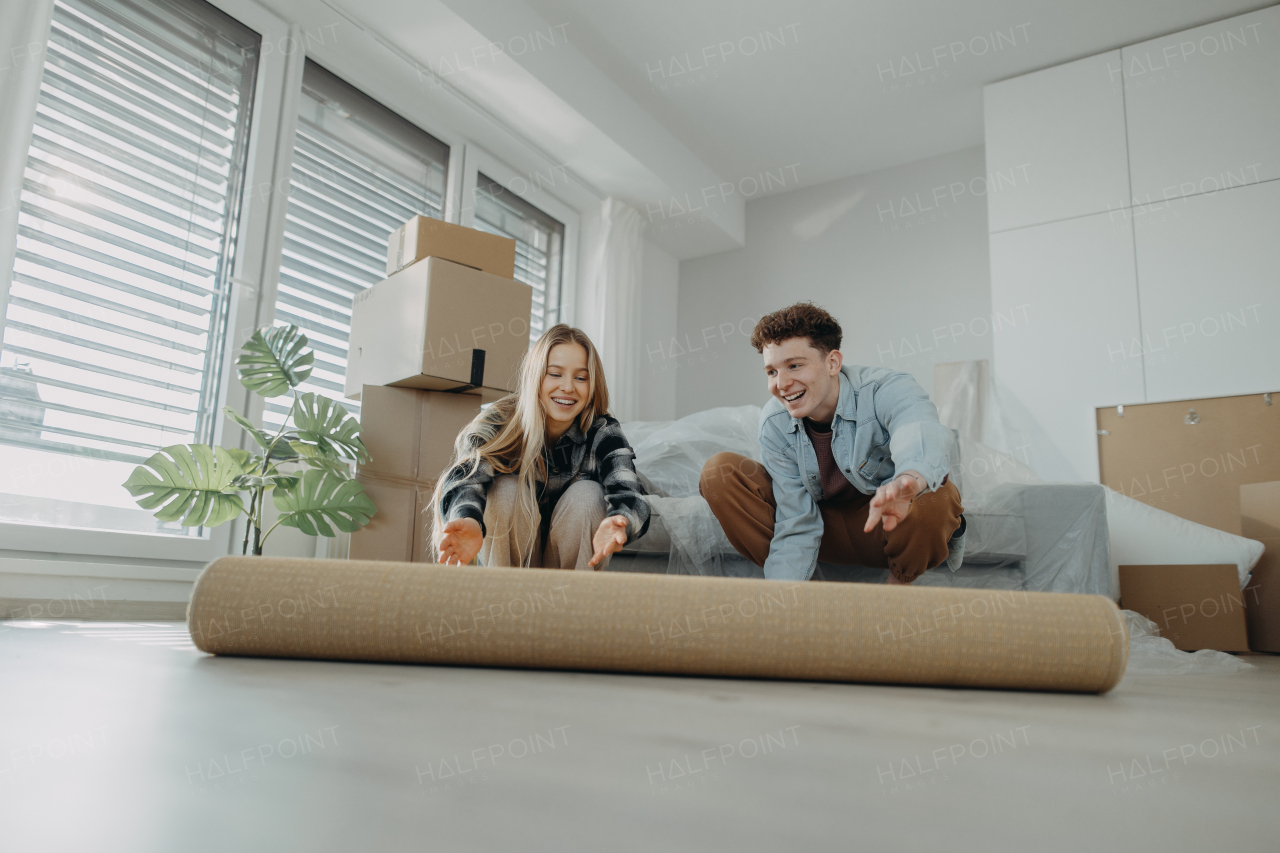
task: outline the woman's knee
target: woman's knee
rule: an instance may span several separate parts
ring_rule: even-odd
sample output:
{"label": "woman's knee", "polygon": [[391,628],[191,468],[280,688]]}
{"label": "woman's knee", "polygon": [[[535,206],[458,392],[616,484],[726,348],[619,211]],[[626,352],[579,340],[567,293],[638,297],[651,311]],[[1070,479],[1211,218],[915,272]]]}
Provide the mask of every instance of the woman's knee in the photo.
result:
{"label": "woman's knee", "polygon": [[492,519],[506,519],[511,517],[517,504],[519,488],[518,478],[514,475],[502,475],[495,478],[490,484],[486,494],[486,504],[485,508],[486,524]]}
{"label": "woman's knee", "polygon": [[607,511],[607,504],[603,487],[599,483],[592,480],[581,480],[570,485],[561,496],[553,513],[552,524],[557,527],[566,524],[597,526]]}
{"label": "woman's knee", "polygon": [[487,492],[486,503],[495,502],[513,501],[517,498],[519,485],[518,478],[514,473],[495,477],[491,483]]}

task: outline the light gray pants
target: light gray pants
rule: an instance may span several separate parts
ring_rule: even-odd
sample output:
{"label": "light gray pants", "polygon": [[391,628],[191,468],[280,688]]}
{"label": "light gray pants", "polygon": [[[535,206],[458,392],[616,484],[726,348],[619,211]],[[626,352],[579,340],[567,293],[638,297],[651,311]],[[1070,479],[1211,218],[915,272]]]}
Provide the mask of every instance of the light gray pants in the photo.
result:
{"label": "light gray pants", "polygon": [[[598,482],[583,480],[569,485],[552,510],[548,542],[535,541],[532,554],[531,567],[592,571],[588,564],[594,552],[592,538],[608,511],[603,489]],[[487,534],[481,547],[480,558],[483,565],[494,567],[518,567],[523,565],[522,545],[538,534],[536,518],[532,532],[519,523],[516,513],[518,487],[516,475],[503,475],[495,478],[488,490],[484,517]],[[607,559],[600,567],[607,565]]]}

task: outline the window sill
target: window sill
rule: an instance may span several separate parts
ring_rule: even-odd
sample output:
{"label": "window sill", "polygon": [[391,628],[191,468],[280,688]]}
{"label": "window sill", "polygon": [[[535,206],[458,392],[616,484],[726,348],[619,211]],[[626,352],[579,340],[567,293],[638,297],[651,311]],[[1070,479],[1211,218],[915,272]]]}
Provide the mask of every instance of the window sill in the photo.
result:
{"label": "window sill", "polygon": [[146,561],[158,561],[203,564],[230,553],[231,535],[240,524],[229,525],[212,530],[208,538],[197,539],[156,534],[115,532],[0,522],[0,538],[4,551],[33,552],[52,556],[76,555]]}

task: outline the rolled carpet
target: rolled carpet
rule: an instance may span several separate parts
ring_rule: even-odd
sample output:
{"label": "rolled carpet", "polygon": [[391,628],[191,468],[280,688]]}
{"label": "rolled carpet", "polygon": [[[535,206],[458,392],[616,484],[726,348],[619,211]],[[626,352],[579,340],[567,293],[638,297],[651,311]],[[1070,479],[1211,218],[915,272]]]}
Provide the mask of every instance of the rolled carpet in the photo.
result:
{"label": "rolled carpet", "polygon": [[425,564],[228,556],[208,565],[197,580],[188,610],[188,625],[197,648],[209,653],[271,657],[653,673],[1091,692],[1109,691],[1124,674],[1129,641],[1120,611],[1110,599],[1095,595],[762,580],[622,573],[437,566]]}

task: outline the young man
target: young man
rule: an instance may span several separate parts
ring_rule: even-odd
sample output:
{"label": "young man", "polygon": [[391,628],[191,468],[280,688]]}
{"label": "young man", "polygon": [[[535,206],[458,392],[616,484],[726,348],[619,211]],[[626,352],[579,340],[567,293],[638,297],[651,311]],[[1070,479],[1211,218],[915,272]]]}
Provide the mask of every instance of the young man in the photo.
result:
{"label": "young man", "polygon": [[764,466],[738,454],[722,453],[712,457],[702,471],[700,489],[738,553],[762,567],[768,579],[807,580],[813,575],[817,561],[889,569],[888,583],[909,584],[929,569],[945,563],[957,568],[963,555],[964,520],[959,492],[948,478],[952,432],[940,424],[935,407],[910,375],[886,369],[843,365],[840,325],[828,312],[810,303],[800,303],[762,317],[750,341],[762,356],[771,398],[762,411],[760,430]]}

